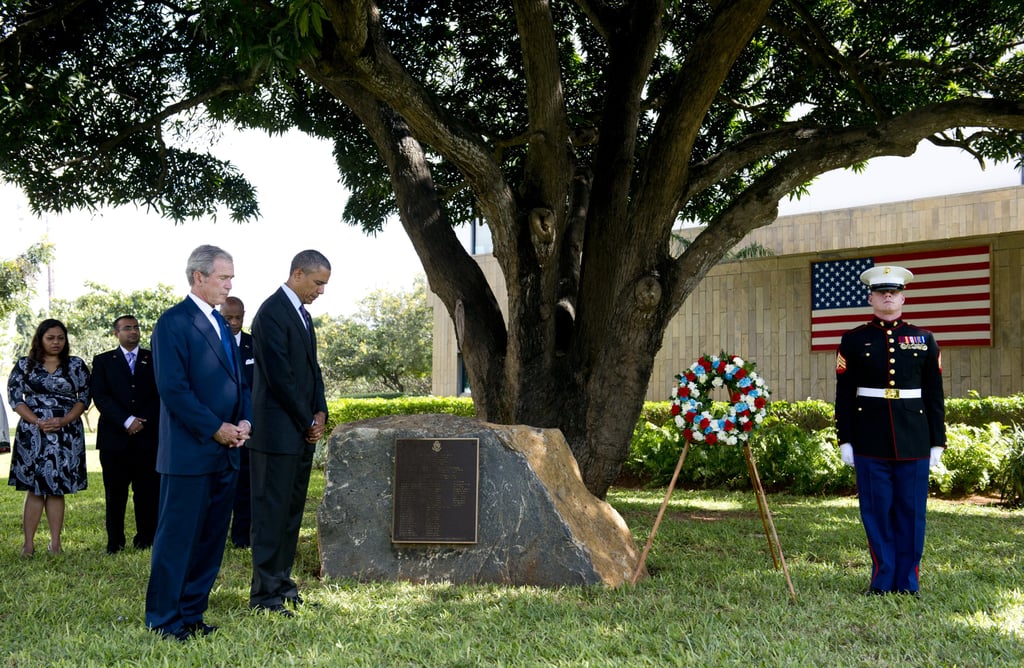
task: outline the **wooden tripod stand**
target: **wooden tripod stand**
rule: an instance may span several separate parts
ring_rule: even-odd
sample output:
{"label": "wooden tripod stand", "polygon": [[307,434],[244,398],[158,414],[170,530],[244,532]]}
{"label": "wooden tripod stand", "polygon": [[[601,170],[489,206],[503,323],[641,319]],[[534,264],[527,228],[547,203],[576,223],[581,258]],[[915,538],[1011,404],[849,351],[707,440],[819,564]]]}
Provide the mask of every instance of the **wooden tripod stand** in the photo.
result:
{"label": "wooden tripod stand", "polygon": [[[796,596],[766,498],[749,445],[744,442],[743,451],[768,543],[769,551],[776,569],[781,568],[784,573],[792,601],[796,603]],[[660,509],[631,581],[634,586],[644,571],[646,559],[668,504],[689,449],[688,440],[684,446]]]}

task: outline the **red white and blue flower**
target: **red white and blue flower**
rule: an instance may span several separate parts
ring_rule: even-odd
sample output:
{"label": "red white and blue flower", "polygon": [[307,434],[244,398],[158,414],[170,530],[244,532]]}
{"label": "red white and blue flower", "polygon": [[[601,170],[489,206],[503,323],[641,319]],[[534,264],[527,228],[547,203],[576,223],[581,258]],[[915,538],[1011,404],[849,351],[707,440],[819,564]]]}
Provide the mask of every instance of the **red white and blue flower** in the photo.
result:
{"label": "red white and blue flower", "polygon": [[[751,432],[762,423],[766,415],[770,394],[762,379],[754,370],[755,365],[735,356],[723,354],[719,356],[704,355],[685,372],[676,376],[677,386],[672,398],[671,413],[686,442],[734,445],[748,440]],[[720,417],[712,414],[712,391],[723,387],[727,389],[730,403],[726,414]]]}

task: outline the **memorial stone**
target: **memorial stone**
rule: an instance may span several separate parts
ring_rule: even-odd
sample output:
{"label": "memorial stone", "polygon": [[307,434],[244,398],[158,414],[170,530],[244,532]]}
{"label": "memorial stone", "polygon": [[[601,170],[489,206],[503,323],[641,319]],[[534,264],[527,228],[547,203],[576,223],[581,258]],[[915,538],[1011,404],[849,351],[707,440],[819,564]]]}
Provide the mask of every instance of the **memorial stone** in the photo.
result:
{"label": "memorial stone", "polygon": [[[585,488],[577,466],[560,431],[515,425],[499,425],[448,414],[382,417],[339,425],[328,442],[325,494],[317,514],[322,576],[370,581],[398,580],[416,582],[488,583],[547,586],[599,584],[615,586],[629,581],[640,556],[628,527],[616,511]],[[398,439],[475,439],[479,442],[478,539],[473,544],[393,543],[395,450]]]}

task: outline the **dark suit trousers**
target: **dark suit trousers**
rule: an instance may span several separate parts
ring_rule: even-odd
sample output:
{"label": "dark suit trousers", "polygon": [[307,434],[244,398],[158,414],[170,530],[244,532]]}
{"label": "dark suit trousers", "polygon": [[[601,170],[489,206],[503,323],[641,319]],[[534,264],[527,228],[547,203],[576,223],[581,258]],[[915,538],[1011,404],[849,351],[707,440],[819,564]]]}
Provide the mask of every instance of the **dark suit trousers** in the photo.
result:
{"label": "dark suit trousers", "polygon": [[315,446],[307,445],[299,455],[274,454],[256,451],[249,452],[252,489],[252,512],[254,519],[252,526],[252,545],[253,575],[250,593],[250,607],[281,605],[284,600],[298,595],[297,585],[291,577],[306,500]]}
{"label": "dark suit trousers", "polygon": [[156,447],[133,447],[115,451],[100,449],[99,455],[105,492],[106,510],[107,551],[116,551],[126,546],[125,517],[130,487],[133,495],[136,533],[133,540],[134,547],[145,548],[153,544],[157,524],[160,483],[160,477],[156,470]]}
{"label": "dark suit trousers", "polygon": [[238,471],[229,469],[218,473],[190,476],[165,474],[161,476],[160,516],[151,561],[151,571],[146,597],[146,626],[173,634],[179,632],[184,625],[201,622],[208,604],[209,594],[219,571],[225,547]]}
{"label": "dark suit trousers", "polygon": [[243,447],[239,451],[239,462],[238,481],[235,494],[233,509],[233,518],[230,533],[232,544],[237,547],[248,547],[251,543],[251,492],[250,475],[249,452],[247,448]]}

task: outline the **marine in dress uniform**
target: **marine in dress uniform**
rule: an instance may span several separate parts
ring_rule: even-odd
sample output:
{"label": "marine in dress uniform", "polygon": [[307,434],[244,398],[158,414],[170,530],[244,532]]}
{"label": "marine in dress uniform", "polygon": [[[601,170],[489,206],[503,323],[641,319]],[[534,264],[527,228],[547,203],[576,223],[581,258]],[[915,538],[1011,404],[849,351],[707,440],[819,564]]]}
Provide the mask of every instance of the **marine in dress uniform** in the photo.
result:
{"label": "marine in dress uniform", "polygon": [[907,323],[902,317],[903,289],[914,277],[906,268],[891,266],[876,266],[864,272],[860,278],[870,289],[869,301],[875,314],[871,321],[843,334],[836,359],[837,380],[835,414],[838,438],[843,462],[855,466],[860,510],[872,561],[869,594],[906,593],[917,595],[919,588],[918,570],[924,547],[929,475],[929,466],[938,466],[946,443],[940,351],[931,332]]}

